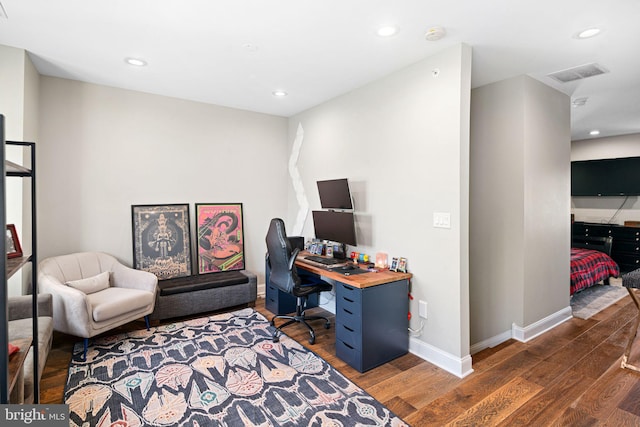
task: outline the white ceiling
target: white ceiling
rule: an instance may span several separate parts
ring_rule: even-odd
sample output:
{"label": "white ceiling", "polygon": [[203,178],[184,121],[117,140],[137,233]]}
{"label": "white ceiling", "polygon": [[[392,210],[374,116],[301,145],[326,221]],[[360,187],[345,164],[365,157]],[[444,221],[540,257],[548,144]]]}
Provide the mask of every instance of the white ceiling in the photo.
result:
{"label": "white ceiling", "polygon": [[[288,117],[464,41],[473,48],[473,88],[525,73],[576,98],[589,97],[586,106],[572,109],[572,139],[589,138],[589,130],[598,128],[603,136],[640,132],[640,0],[321,0],[0,0],[8,18],[0,18],[0,44],[26,49],[41,74],[48,75]],[[606,67],[611,72],[571,83],[559,84],[545,76],[549,73],[594,62]],[[448,34],[438,42],[425,41],[425,31],[434,26],[443,26]],[[394,37],[382,38],[374,34],[378,26],[395,23],[401,30]],[[594,38],[579,40],[573,37],[578,31],[596,25],[604,31]],[[140,69],[124,63],[124,57],[140,57],[149,63]],[[289,93],[285,98],[274,98],[272,91],[281,89]]]}

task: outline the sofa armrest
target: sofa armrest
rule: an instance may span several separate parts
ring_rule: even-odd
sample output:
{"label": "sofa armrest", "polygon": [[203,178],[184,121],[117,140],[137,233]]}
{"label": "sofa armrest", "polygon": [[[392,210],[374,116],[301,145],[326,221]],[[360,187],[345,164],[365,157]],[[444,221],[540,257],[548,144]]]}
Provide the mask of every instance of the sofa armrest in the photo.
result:
{"label": "sofa armrest", "polygon": [[[14,320],[30,318],[32,317],[32,295],[25,295],[21,296],[8,297],[8,321]],[[37,308],[39,316],[46,316],[53,317],[52,299],[52,294],[40,294],[37,296],[38,306]]]}
{"label": "sofa armrest", "polygon": [[112,268],[112,280],[111,285],[114,287],[118,287],[135,289],[147,291],[152,293],[155,295],[157,291],[157,283],[158,281],[157,276],[149,272],[134,269],[121,264],[115,264]]}

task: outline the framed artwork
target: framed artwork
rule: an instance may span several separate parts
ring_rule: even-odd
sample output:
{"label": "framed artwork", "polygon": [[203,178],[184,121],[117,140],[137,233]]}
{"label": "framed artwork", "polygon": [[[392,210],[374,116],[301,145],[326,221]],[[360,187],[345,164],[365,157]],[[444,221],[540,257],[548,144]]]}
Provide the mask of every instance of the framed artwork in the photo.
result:
{"label": "framed artwork", "polygon": [[393,271],[397,271],[398,265],[398,259],[397,257],[393,257],[392,260],[390,267],[390,270]]}
{"label": "framed artwork", "polygon": [[245,266],[244,251],[242,203],[210,204],[200,203],[196,205],[198,273],[202,274],[234,270],[243,270]]}
{"label": "framed artwork", "polygon": [[191,258],[189,222],[189,204],[171,204],[167,205],[132,205],[133,251],[134,268],[154,273],[161,280],[191,275]]}
{"label": "framed artwork", "polygon": [[14,224],[7,224],[6,235],[6,254],[7,258],[14,258],[23,256],[22,248],[21,247],[17,233],[16,228]]}

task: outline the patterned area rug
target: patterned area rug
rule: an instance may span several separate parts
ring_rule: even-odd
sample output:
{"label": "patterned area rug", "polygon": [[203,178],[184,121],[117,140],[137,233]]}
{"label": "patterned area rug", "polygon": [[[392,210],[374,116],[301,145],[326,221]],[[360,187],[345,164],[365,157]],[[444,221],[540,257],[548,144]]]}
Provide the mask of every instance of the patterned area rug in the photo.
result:
{"label": "patterned area rug", "polygon": [[573,295],[570,302],[572,309],[573,316],[582,319],[587,319],[618,301],[628,295],[628,291],[621,285],[621,279],[611,278],[609,286],[599,284],[582,290]]}
{"label": "patterned area rug", "polygon": [[316,355],[285,335],[276,344],[271,341],[271,326],[263,316],[252,309],[245,310],[192,320],[95,340],[89,350],[86,363],[82,361],[82,343],[77,344],[70,366],[64,397],[70,408],[70,426],[285,426],[407,426],[402,420]]}

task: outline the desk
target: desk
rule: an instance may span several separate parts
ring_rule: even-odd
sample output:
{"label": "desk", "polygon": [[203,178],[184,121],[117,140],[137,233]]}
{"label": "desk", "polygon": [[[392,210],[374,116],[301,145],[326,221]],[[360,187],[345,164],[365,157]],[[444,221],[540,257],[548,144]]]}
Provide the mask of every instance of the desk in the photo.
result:
{"label": "desk", "polygon": [[[353,274],[349,276],[297,260],[295,265],[299,268],[335,282],[336,300],[335,326],[336,340],[336,355],[341,359],[360,372],[364,372],[407,353],[409,344],[408,323],[409,299],[408,301],[409,281],[412,275],[408,273],[398,273],[386,270],[359,274]],[[267,270],[266,279],[267,302],[275,300],[278,304],[280,296],[294,297],[284,293],[279,294],[270,289]],[[268,306],[269,311],[275,312]]]}

